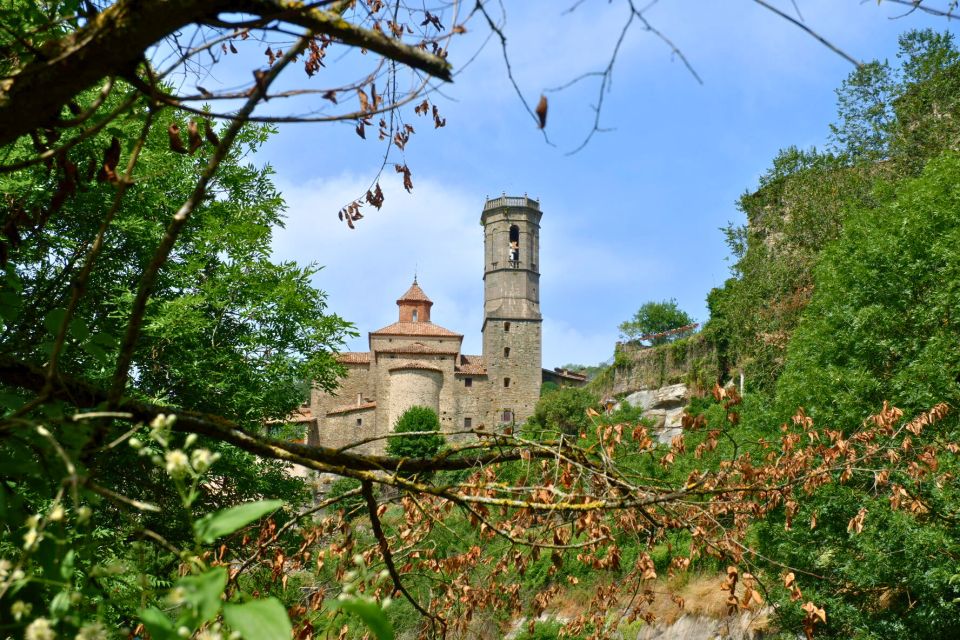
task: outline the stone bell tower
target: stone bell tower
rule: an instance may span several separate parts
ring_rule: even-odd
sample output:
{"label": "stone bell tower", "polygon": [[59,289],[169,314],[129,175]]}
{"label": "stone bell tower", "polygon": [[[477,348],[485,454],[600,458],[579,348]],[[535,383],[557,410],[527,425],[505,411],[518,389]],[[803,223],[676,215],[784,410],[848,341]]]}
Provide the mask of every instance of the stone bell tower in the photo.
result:
{"label": "stone bell tower", "polygon": [[488,378],[489,391],[486,424],[493,427],[513,422],[523,422],[532,414],[539,397],[542,374],[541,364],[542,320],[539,303],[539,234],[541,214],[539,202],[526,196],[514,197],[504,196],[486,200],[481,218],[484,229],[484,291],[483,356]]}

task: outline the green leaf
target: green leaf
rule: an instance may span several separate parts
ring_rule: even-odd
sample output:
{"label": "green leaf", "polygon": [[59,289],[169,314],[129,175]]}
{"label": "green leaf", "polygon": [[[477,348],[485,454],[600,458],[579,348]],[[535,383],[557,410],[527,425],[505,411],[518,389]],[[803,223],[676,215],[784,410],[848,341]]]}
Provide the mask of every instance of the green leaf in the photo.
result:
{"label": "green leaf", "polygon": [[60,564],[60,575],[65,580],[70,580],[73,574],[75,564],[76,552],[74,549],[70,549],[64,556]]}
{"label": "green leaf", "polygon": [[216,567],[200,575],[185,577],[178,581],[178,585],[184,590],[184,599],[190,605],[194,615],[187,619],[193,627],[212,619],[216,616],[221,604],[221,597],[226,587],[228,577],[226,567]]}
{"label": "green leaf", "polygon": [[206,515],[194,523],[194,534],[202,543],[211,543],[223,536],[233,533],[263,516],[283,506],[283,500],[268,500],[249,503],[230,508]]}
{"label": "green leaf", "polygon": [[275,597],[247,602],[243,604],[225,604],[223,616],[225,621],[234,631],[239,632],[244,640],[284,640],[290,638],[293,630],[284,606]]}
{"label": "green leaf", "polygon": [[363,598],[351,598],[346,600],[338,601],[332,608],[343,610],[358,616],[376,637],[379,640],[393,640],[395,636],[393,629],[382,608],[377,602]]}
{"label": "green leaf", "polygon": [[172,621],[158,609],[151,607],[139,611],[139,616],[153,640],[180,640],[174,628]]}
{"label": "green leaf", "polygon": [[81,341],[85,340],[89,335],[89,331],[84,320],[75,317],[70,324],[69,331],[72,336],[78,340]]}
{"label": "green leaf", "polygon": [[62,308],[55,308],[48,313],[44,320],[44,324],[48,331],[53,334],[56,334],[66,315],[66,309]]}

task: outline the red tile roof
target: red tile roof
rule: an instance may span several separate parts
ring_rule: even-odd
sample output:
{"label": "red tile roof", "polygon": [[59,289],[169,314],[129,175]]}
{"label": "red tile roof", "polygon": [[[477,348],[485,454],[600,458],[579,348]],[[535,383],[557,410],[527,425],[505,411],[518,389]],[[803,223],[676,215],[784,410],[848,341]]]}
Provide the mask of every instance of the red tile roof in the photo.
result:
{"label": "red tile roof", "polygon": [[422,336],[435,336],[462,337],[462,335],[430,322],[397,322],[370,333],[373,335],[399,335]]}
{"label": "red tile roof", "polygon": [[291,424],[309,422],[313,421],[314,419],[311,408],[300,406],[288,416],[281,420],[268,420],[267,424]]}
{"label": "red tile roof", "polygon": [[371,361],[371,356],[370,352],[344,352],[336,355],[336,360],[342,364],[369,364]]}
{"label": "red tile roof", "polygon": [[486,369],[484,365],[482,355],[467,355],[461,354],[455,370],[455,375],[486,375]]}
{"label": "red tile roof", "polygon": [[407,362],[407,363],[389,368],[391,372],[399,370],[408,370],[412,369],[417,370],[427,370],[439,372],[443,372],[441,368],[437,366],[422,362]]}
{"label": "red tile roof", "polygon": [[367,403],[344,405],[328,410],[326,416],[348,413],[354,411],[358,411],[372,409],[376,407],[376,402],[365,402]]}
{"label": "red tile roof", "polygon": [[424,291],[420,288],[415,279],[411,286],[397,301],[398,303],[403,302],[424,302],[432,304],[432,301],[427,296]]}
{"label": "red tile roof", "polygon": [[423,343],[415,343],[407,345],[402,345],[394,346],[378,349],[376,353],[401,354],[420,354],[443,355],[456,355],[458,351],[447,348],[445,349],[422,344]]}

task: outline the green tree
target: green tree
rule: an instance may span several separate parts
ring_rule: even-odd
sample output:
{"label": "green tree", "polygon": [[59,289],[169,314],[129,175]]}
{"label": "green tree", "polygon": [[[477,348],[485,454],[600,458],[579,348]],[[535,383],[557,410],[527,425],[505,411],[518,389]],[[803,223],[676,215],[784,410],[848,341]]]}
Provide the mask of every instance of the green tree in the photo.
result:
{"label": "green tree", "polygon": [[420,406],[411,406],[397,420],[393,428],[393,433],[417,433],[417,435],[407,435],[400,437],[391,437],[387,444],[387,452],[394,456],[404,458],[429,458],[436,454],[445,444],[445,437],[439,432],[440,424],[436,412],[431,408]]}
{"label": "green tree", "polygon": [[530,419],[530,423],[536,429],[554,434],[559,433],[570,435],[576,435],[587,428],[589,424],[588,410],[599,411],[599,399],[592,392],[585,388],[569,387],[561,387],[541,396]]}
{"label": "green tree", "polygon": [[653,335],[659,334],[692,324],[693,320],[688,314],[679,308],[675,299],[656,302],[650,301],[643,304],[630,320],[625,321],[618,326],[623,337],[628,340],[648,340],[654,345],[663,344],[684,336],[681,332],[667,336]]}

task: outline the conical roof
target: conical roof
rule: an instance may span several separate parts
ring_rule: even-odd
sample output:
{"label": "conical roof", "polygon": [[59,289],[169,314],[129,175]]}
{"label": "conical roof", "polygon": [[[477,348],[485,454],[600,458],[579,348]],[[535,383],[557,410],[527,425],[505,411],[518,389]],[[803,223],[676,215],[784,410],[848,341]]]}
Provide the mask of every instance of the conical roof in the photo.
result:
{"label": "conical roof", "polygon": [[405,302],[423,302],[433,304],[432,302],[418,284],[415,277],[413,283],[410,287],[397,301],[398,304]]}

